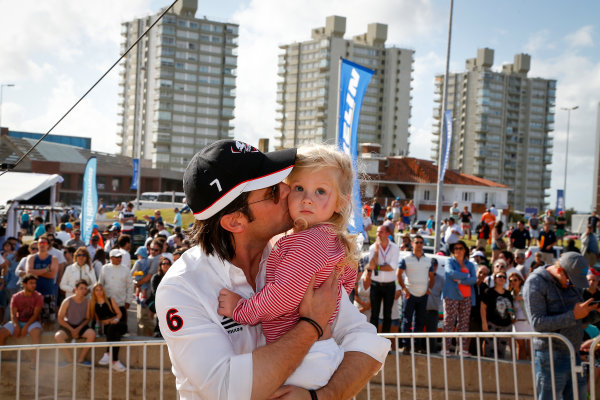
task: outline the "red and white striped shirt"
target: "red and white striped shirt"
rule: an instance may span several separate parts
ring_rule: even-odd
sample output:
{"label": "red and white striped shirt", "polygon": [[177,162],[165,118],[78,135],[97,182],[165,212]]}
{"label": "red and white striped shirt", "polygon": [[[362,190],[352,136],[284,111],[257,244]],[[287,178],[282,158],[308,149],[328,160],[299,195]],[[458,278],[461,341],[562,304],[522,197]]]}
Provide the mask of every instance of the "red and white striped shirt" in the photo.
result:
{"label": "red and white striped shirt", "polygon": [[[263,289],[250,298],[240,300],[233,313],[233,319],[241,324],[252,325],[262,323],[262,327],[267,343],[273,342],[291,329],[299,320],[298,308],[312,277],[316,274],[315,288],[319,288],[345,256],[344,246],[330,225],[323,224],[283,237],[278,240],[270,254],[266,266],[266,283]],[[338,282],[338,296],[336,309],[328,323],[332,323],[337,314],[343,289],[348,293],[352,292],[356,279],[357,271],[346,265],[341,272]]]}

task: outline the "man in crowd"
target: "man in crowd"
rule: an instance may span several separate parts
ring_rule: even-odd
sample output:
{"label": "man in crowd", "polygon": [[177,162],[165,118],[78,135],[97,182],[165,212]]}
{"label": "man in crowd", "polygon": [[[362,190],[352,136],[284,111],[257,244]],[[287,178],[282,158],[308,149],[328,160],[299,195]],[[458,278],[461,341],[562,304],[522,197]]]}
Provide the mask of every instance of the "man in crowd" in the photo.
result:
{"label": "man in crowd", "polygon": [[[537,332],[549,332],[558,333],[566,337],[574,347],[576,364],[580,366],[581,360],[578,350],[583,340],[584,332],[584,318],[590,316],[587,322],[594,322],[598,316],[596,312],[597,306],[591,304],[593,298],[583,301],[582,290],[588,286],[586,279],[587,263],[583,256],[573,252],[566,252],[554,264],[534,270],[525,282],[523,294],[526,312],[532,328]],[[537,391],[540,399],[551,399],[555,394],[557,399],[574,399],[571,369],[571,355],[567,347],[559,340],[552,340],[552,361],[548,339],[534,338],[533,342],[535,353],[536,381]],[[586,380],[584,374],[577,374],[578,399],[586,399]],[[554,366],[554,376],[551,375],[551,360]],[[553,394],[553,385],[557,390]]]}
{"label": "man in crowd", "polygon": [[592,230],[592,233],[596,234],[596,229],[599,223],[600,223],[600,219],[597,215],[596,211],[595,210],[591,212],[591,216],[588,219],[588,225],[591,226]]}
{"label": "man in crowd", "polygon": [[231,319],[218,317],[216,310],[220,290],[224,285],[247,298],[260,289],[264,281],[264,261],[270,249],[268,244],[272,237],[289,229],[292,225],[287,206],[288,186],[281,182],[289,173],[295,161],[295,149],[264,154],[249,145],[231,140],[222,140],[207,146],[192,159],[184,175],[184,188],[187,202],[194,213],[196,220],[192,236],[195,246],[184,253],[163,278],[157,291],[156,308],[162,334],[167,343],[181,397],[244,399],[288,395],[328,398],[333,395],[343,398],[351,398],[380,367],[389,349],[389,341],[379,337],[344,294],[341,299],[337,317],[332,327],[333,336],[344,352],[344,359],[326,386],[310,394],[304,389],[289,387],[276,391],[300,363],[318,336],[314,324],[325,326],[335,307],[338,291],[337,284],[332,276],[318,289],[309,288],[299,308],[299,314],[305,318],[275,342],[260,346],[265,341],[259,326],[236,326]]}
{"label": "man in crowd", "polygon": [[11,298],[10,307],[10,321],[0,329],[0,346],[4,345],[7,337],[12,336],[16,338],[25,336],[28,334],[31,336],[33,344],[39,344],[42,331],[42,327],[40,323],[40,317],[43,305],[43,298],[41,294],[35,290],[37,282],[36,276],[32,274],[28,274],[23,277],[23,290],[17,293]]}
{"label": "man in crowd", "polygon": [[[422,236],[416,234],[412,241],[412,253],[401,260],[397,270],[397,281],[401,287],[404,297],[402,304],[402,324],[401,328],[403,333],[409,333],[413,327],[412,332],[423,332],[428,296],[431,292],[434,282],[434,270],[432,259],[426,256],[423,252],[424,240]],[[410,339],[403,338],[404,354],[410,354]],[[417,351],[424,351],[423,339],[417,339],[415,346]]]}
{"label": "man in crowd", "polygon": [[471,225],[472,215],[469,210],[468,206],[464,206],[464,207],[463,211],[459,214],[459,217],[461,221],[461,228],[463,232],[463,237],[467,234],[469,242],[471,239]]}
{"label": "man in crowd", "polygon": [[174,217],[173,221],[174,227],[182,228],[182,216],[180,211],[176,206],[174,209]]}
{"label": "man in crowd", "polygon": [[457,243],[463,235],[463,233],[459,226],[455,222],[454,218],[450,217],[452,218],[448,218],[448,225],[446,229],[444,234],[445,242],[448,247],[455,243]]}
{"label": "man in crowd", "polygon": [[546,223],[550,224],[550,229],[554,231],[555,218],[553,215],[552,210],[548,209],[547,209],[544,216],[543,217],[543,221],[545,225]]}
{"label": "man in crowd", "polygon": [[80,238],[81,234],[80,230],[76,228],[73,232],[74,237],[66,243],[63,244],[66,246],[72,246],[76,248],[83,247],[81,246],[86,246],[85,242]]}
{"label": "man in crowd", "polygon": [[[482,332],[481,307],[481,301],[483,296],[488,289],[488,285],[485,283],[485,279],[489,276],[490,272],[489,268],[485,265],[477,265],[477,281],[472,287],[472,304],[470,316],[469,327],[469,332]],[[470,338],[468,347],[469,351],[472,355],[477,355],[477,340]],[[483,354],[480,348],[480,354]]]}
{"label": "man in crowd", "polygon": [[134,206],[132,202],[128,202],[126,205],[126,208],[119,213],[119,221],[121,228],[121,234],[133,235],[134,229],[134,224],[137,220],[137,219],[133,210]]}
{"label": "man in crowd", "polygon": [[64,246],[71,238],[70,234],[67,231],[66,223],[61,223],[59,226],[59,230],[55,235],[56,238],[61,240],[61,242],[62,242]]}
{"label": "man in crowd", "polygon": [[396,290],[396,271],[398,267],[399,257],[399,247],[389,240],[389,230],[384,226],[377,227],[377,235],[376,242],[370,246],[369,253],[369,262],[367,270],[371,280],[370,297],[372,310],[370,321],[376,328],[378,326],[381,304],[383,301],[383,315],[382,332],[390,332],[392,307]]}
{"label": "man in crowd", "polygon": [[43,219],[41,216],[37,216],[33,219],[34,231],[34,240],[36,240],[46,232],[43,223]]}
{"label": "man in crowd", "polygon": [[593,225],[587,225],[586,231],[581,237],[581,253],[585,258],[590,266],[594,265],[600,252],[597,239],[593,231]]}
{"label": "man in crowd", "polygon": [[540,231],[539,230],[539,224],[540,222],[536,212],[534,212],[528,221],[529,231],[531,239],[531,244],[533,245],[537,245]]}
{"label": "man in crowd", "polygon": [[526,250],[529,247],[531,239],[529,232],[525,229],[523,221],[517,221],[517,229],[514,229],[510,236],[510,240],[513,248],[515,252],[522,251]]}
{"label": "man in crowd", "polygon": [[106,297],[112,297],[121,310],[122,318],[127,319],[127,310],[130,306],[130,302],[133,297],[133,286],[132,277],[130,273],[130,267],[122,264],[122,251],[118,249],[112,249],[109,254],[111,262],[103,266],[100,276],[99,281],[104,287],[106,292]]}
{"label": "man in crowd", "polygon": [[554,246],[557,240],[554,232],[551,227],[551,222],[544,222],[544,227],[543,231],[539,234],[539,241],[540,251],[542,254],[542,260],[547,264],[553,264],[554,260]]}
{"label": "man in crowd", "polygon": [[43,306],[41,316],[42,323],[49,328],[53,325],[56,320],[57,305],[58,297],[58,286],[56,282],[56,277],[59,269],[57,257],[52,256],[49,252],[50,244],[46,236],[42,236],[37,240],[38,248],[38,254],[28,258],[26,268],[26,273],[34,275],[36,279],[36,289],[43,297]]}
{"label": "man in crowd", "polygon": [[458,219],[460,214],[460,210],[458,206],[458,202],[455,201],[449,210],[449,216],[450,218],[454,218],[456,220]]}
{"label": "man in crowd", "polygon": [[476,240],[477,238],[476,244],[477,248],[485,248],[487,245],[488,241],[490,237],[491,228],[490,227],[485,221],[481,221],[477,226],[475,230],[476,234]]}

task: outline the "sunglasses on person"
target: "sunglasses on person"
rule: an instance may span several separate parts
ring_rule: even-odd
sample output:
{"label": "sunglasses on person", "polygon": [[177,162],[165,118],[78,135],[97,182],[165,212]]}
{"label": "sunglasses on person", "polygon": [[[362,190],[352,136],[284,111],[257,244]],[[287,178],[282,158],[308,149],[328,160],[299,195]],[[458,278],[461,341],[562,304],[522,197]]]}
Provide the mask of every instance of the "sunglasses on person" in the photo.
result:
{"label": "sunglasses on person", "polygon": [[506,275],[495,275],[497,276],[494,278],[499,279],[501,278],[502,279],[506,279]]}
{"label": "sunglasses on person", "polygon": [[423,245],[424,243],[424,241],[415,241],[414,244],[417,245]]}
{"label": "sunglasses on person", "polygon": [[517,278],[510,278],[509,281],[512,282],[518,282],[521,281]]}
{"label": "sunglasses on person", "polygon": [[271,195],[266,198],[252,202],[248,203],[248,206],[254,204],[269,200],[273,200],[274,204],[278,204],[280,197],[279,184],[275,184],[270,188],[271,190]]}
{"label": "sunglasses on person", "polygon": [[162,262],[158,265],[171,265],[171,263],[169,262]]}
{"label": "sunglasses on person", "polygon": [[74,256],[79,257],[86,257],[86,255],[84,254],[77,254]]}
{"label": "sunglasses on person", "polygon": [[151,248],[151,251],[154,252],[159,252],[162,250],[159,248]]}

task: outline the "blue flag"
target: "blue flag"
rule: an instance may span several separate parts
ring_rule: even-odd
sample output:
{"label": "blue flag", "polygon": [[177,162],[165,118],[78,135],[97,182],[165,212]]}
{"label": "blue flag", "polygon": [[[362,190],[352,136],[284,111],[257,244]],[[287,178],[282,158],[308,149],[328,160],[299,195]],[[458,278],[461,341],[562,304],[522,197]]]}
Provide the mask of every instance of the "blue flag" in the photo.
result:
{"label": "blue flag", "polygon": [[133,159],[133,170],[131,184],[130,189],[137,190],[138,186],[139,174],[139,159]]}
{"label": "blue flag", "polygon": [[441,134],[446,134],[446,139],[444,151],[444,156],[442,162],[441,171],[441,175],[440,182],[444,180],[445,173],[448,167],[451,146],[452,134],[452,115],[451,111],[447,110],[445,112],[443,123],[443,133]]}
{"label": "blue flag", "polygon": [[372,76],[373,71],[360,65],[356,64],[342,58],[340,68],[340,90],[338,124],[338,134],[337,141],[339,149],[350,156],[352,160],[354,180],[353,189],[353,201],[354,217],[349,223],[348,230],[352,233],[356,234],[361,233],[365,234],[362,221],[362,205],[357,170],[357,139],[360,111],[363,99]]}
{"label": "blue flag", "polygon": [[84,243],[88,244],[91,238],[96,216],[98,205],[98,201],[96,181],[97,161],[96,157],[91,157],[88,161],[86,165],[83,182],[83,189],[81,221],[81,238]]}
{"label": "blue flag", "polygon": [[565,211],[564,194],[564,190],[562,189],[557,189],[557,195],[555,215],[557,215],[561,211]]}

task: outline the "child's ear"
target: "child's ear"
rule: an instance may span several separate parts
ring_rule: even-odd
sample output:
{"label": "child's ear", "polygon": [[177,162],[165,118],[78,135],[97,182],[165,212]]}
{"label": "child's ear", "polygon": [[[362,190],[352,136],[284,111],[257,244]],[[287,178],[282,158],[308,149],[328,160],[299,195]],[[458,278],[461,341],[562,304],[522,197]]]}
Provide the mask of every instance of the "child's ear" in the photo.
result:
{"label": "child's ear", "polygon": [[245,215],[241,211],[237,211],[230,214],[223,215],[220,220],[220,224],[222,228],[233,233],[239,233],[243,232],[246,228],[248,221]]}

